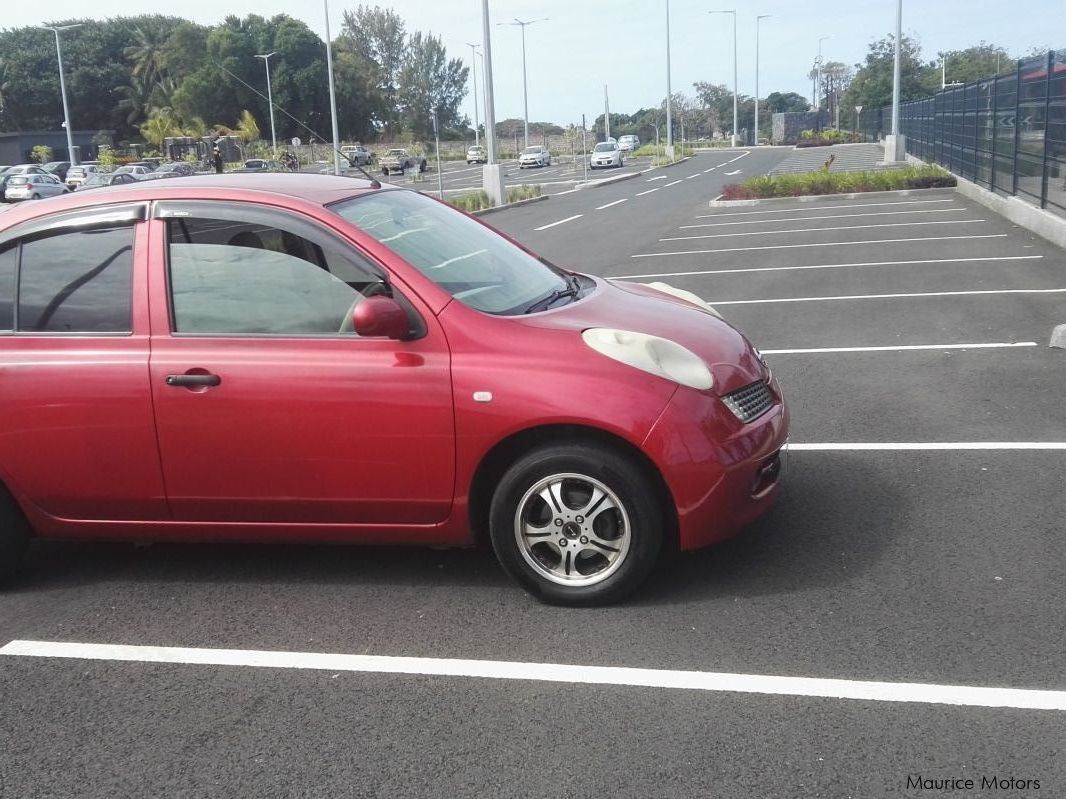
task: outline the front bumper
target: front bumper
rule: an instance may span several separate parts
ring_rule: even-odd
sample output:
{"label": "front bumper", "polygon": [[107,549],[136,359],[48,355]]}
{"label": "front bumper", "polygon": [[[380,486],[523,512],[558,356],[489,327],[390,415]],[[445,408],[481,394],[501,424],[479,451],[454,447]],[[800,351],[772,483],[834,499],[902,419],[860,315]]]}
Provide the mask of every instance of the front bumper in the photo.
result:
{"label": "front bumper", "polygon": [[684,388],[678,390],[644,442],[644,449],[658,466],[675,502],[678,520],[680,549],[687,550],[710,545],[730,537],[767,510],[779,491],[779,479],[784,470],[784,446],[788,437],[789,413],[776,380],[770,379],[775,401],[770,409],[750,423],[742,424],[725,406],[719,398],[708,393]]}

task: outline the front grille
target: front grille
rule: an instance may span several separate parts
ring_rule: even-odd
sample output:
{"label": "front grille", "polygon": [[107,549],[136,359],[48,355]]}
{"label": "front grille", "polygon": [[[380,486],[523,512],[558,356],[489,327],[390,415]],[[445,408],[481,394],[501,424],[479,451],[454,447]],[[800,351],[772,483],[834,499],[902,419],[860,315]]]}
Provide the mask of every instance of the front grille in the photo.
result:
{"label": "front grille", "polygon": [[723,401],[736,417],[745,423],[752,421],[767,411],[772,407],[774,399],[771,389],[766,382],[760,381],[746,386],[722,397]]}

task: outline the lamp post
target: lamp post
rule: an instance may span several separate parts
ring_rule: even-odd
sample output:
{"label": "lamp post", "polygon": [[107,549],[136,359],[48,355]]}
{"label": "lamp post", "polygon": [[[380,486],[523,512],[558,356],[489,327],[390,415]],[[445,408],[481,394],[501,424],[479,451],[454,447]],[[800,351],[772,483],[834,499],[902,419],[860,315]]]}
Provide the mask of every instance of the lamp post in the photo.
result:
{"label": "lamp post", "polygon": [[501,204],[505,198],[502,169],[497,161],[494,100],[493,95],[491,30],[488,0],[482,0],[483,54],[485,70],[484,82],[485,104],[485,120],[487,147],[487,162],[483,169],[483,188],[494,204]]}
{"label": "lamp post", "polygon": [[477,84],[477,66],[476,62],[477,50],[477,45],[473,43],[467,43],[472,52],[472,57],[471,78],[473,83],[474,105],[475,127],[475,145],[480,145],[479,134],[478,101]]}
{"label": "lamp post", "polygon": [[528,101],[527,82],[526,63],[525,30],[526,27],[541,21],[547,21],[549,18],[542,18],[526,21],[520,20],[516,18],[513,22],[507,22],[499,23],[497,25],[520,26],[521,30],[522,47],[523,81],[524,117],[524,148],[529,146],[528,134],[529,130],[528,115]]}
{"label": "lamp post", "polygon": [[905,139],[900,134],[899,126],[900,108],[902,10],[902,0],[897,0],[893,82],[892,121],[892,133],[885,140],[885,161],[893,163],[905,160]]}
{"label": "lamp post", "polygon": [[270,117],[272,144],[272,154],[276,156],[277,146],[273,105],[272,102],[272,96],[271,79],[269,65],[269,58],[276,54],[276,50],[266,54],[256,54],[255,57],[263,59],[266,76],[266,80],[268,92],[268,104]]}
{"label": "lamp post", "polygon": [[823,36],[818,39],[818,54],[816,62],[816,72],[815,83],[816,87],[815,102],[815,111],[820,113],[821,91],[821,69],[823,61],[822,54],[822,42],[832,37],[828,36]]}
{"label": "lamp post", "polygon": [[42,27],[53,32],[55,36],[60,82],[64,120],[63,124],[65,129],[68,146],[68,159],[75,165],[78,161],[74,152],[69,110],[65,88],[65,82],[61,52],[59,32],[65,30],[81,27],[81,23],[55,27],[47,26]]}
{"label": "lamp post", "polygon": [[666,0],[666,50],[667,84],[666,111],[666,154],[672,162],[674,155],[672,133],[672,100],[671,77],[670,34],[670,15],[669,0]]}
{"label": "lamp post", "polygon": [[755,81],[755,104],[754,127],[754,145],[758,147],[759,141],[759,30],[761,20],[773,16],[768,14],[764,14],[756,16]]}
{"label": "lamp post", "polygon": [[335,175],[341,175],[341,167],[339,145],[339,126],[336,102],[336,98],[329,19],[329,13],[328,0],[324,0],[326,39],[326,47],[328,78],[332,124],[332,143]]}
{"label": "lamp post", "polygon": [[711,14],[731,14],[733,17],[733,78],[733,129],[731,139],[731,145],[736,148],[738,137],[738,103],[737,92],[738,88],[737,83],[737,37],[736,14],[736,10],[717,10],[708,12]]}

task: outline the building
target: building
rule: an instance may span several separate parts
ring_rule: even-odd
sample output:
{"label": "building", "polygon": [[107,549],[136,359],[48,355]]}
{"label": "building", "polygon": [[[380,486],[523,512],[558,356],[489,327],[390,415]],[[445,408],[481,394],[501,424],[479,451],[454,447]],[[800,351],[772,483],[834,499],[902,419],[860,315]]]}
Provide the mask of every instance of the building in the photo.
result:
{"label": "building", "polygon": [[[15,132],[0,133],[0,164],[12,165],[32,162],[31,153],[34,146],[43,145],[51,148],[54,160],[74,161],[68,156],[66,132],[62,130]],[[95,160],[99,149],[98,143],[101,139],[101,134],[107,137],[109,143],[113,131],[72,131],[72,137],[75,150],[79,151],[78,161]]]}

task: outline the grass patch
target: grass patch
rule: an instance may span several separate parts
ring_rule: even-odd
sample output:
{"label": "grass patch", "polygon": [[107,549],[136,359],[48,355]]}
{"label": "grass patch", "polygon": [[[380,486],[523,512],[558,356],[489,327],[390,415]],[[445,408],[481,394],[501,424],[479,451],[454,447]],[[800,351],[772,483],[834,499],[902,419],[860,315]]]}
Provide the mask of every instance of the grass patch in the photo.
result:
{"label": "grass patch", "polygon": [[510,203],[542,196],[542,188],[540,184],[528,184],[510,188],[507,193],[507,202]]}
{"label": "grass patch", "polygon": [[490,199],[486,192],[484,190],[459,195],[446,199],[446,202],[463,211],[471,212],[493,207]]}
{"label": "grass patch", "polygon": [[957,184],[954,176],[933,165],[922,165],[882,171],[832,173],[824,170],[806,173],[755,177],[741,183],[727,185],[723,191],[723,200],[756,199],[895,190],[952,187]]}

